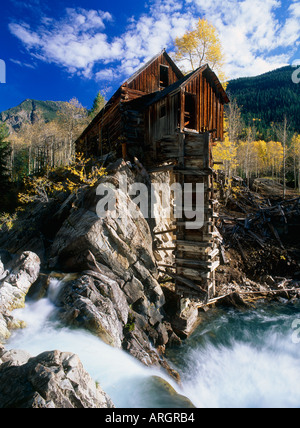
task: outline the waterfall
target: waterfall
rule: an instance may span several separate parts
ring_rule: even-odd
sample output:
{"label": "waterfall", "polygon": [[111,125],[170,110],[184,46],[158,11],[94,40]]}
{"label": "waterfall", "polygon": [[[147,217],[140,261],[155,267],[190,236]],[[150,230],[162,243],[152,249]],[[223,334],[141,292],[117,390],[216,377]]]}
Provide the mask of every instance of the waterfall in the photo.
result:
{"label": "waterfall", "polygon": [[[167,352],[168,361],[180,372],[182,380],[182,388],[177,385],[166,375],[154,368],[148,368],[122,350],[110,347],[89,332],[62,326],[57,320],[54,302],[62,282],[56,279],[51,279],[47,298],[27,302],[25,309],[14,311],[15,316],[27,322],[27,328],[14,332],[6,347],[8,349],[24,349],[34,356],[45,351],[58,350],[75,353],[79,356],[85,368],[102,387],[112,399],[116,407],[133,408],[186,407],[187,402],[177,394],[183,394],[198,408],[265,407],[282,407],[291,408],[300,406],[300,344],[293,340],[294,330],[295,320],[300,320],[300,303],[263,305],[255,309],[241,311],[217,309],[204,313],[202,322],[196,331],[180,348],[172,349]],[[167,391],[155,376],[163,377],[177,392]]]}
{"label": "waterfall", "polygon": [[180,353],[170,352],[170,357],[175,363],[182,377],[184,394],[188,396],[197,407],[212,408],[300,408],[300,345],[293,340],[293,321],[300,318],[300,306],[298,302],[296,305],[282,304],[263,305],[254,310],[244,311],[212,311],[206,318],[195,334],[186,342]]}
{"label": "waterfall", "polygon": [[[14,310],[14,316],[26,322],[27,328],[15,331],[6,345],[6,349],[23,349],[35,356],[46,351],[59,350],[65,352],[71,352],[79,356],[85,368],[94,380],[98,382],[104,390],[111,398],[116,407],[126,408],[157,407],[163,406],[168,407],[173,407],[174,403],[178,403],[178,397],[165,393],[164,402],[158,400],[159,386],[156,376],[162,377],[162,372],[157,369],[146,367],[123,350],[114,348],[106,344],[88,331],[77,329],[72,329],[61,325],[55,316],[57,309],[53,303],[63,282],[52,277],[49,287],[47,297],[37,301],[27,301],[24,309]],[[165,379],[174,388],[179,388],[166,374]]]}

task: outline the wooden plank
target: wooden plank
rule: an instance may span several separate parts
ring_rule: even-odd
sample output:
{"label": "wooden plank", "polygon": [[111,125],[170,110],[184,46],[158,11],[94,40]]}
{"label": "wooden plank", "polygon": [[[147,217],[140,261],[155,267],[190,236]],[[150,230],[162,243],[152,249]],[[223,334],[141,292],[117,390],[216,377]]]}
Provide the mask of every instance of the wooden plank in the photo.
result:
{"label": "wooden plank", "polygon": [[176,246],[187,248],[204,248],[211,247],[214,245],[211,243],[203,242],[179,240],[172,241],[178,245]]}
{"label": "wooden plank", "polygon": [[175,280],[180,282],[184,284],[190,288],[194,290],[199,291],[206,293],[207,293],[204,289],[196,284],[192,281],[179,275],[173,275],[173,276]]}
{"label": "wooden plank", "polygon": [[217,248],[211,252],[207,255],[209,258],[213,258],[219,255],[219,249]]}
{"label": "wooden plank", "polygon": [[182,168],[174,168],[174,172],[175,174],[194,175],[203,177],[214,174],[213,173],[212,170],[208,170],[208,169],[200,171],[192,168],[180,169]]}
{"label": "wooden plank", "polygon": [[171,265],[167,264],[160,263],[156,264],[160,267],[168,268],[172,269],[176,269],[176,266]]}
{"label": "wooden plank", "polygon": [[[178,268],[179,265],[193,266],[198,267],[211,268],[213,265],[211,261],[208,261],[196,259],[189,259],[175,258],[175,263]],[[183,267],[185,266],[181,266]]]}
{"label": "wooden plank", "polygon": [[159,172],[172,171],[174,169],[175,165],[176,164],[171,164],[169,165],[164,165],[154,168],[148,170],[148,173],[154,173]]}
{"label": "wooden plank", "polygon": [[162,231],[154,232],[154,234],[155,236],[165,234],[177,232],[175,231],[178,229],[174,228],[172,229],[170,229]]}
{"label": "wooden plank", "polygon": [[174,247],[159,247],[154,250],[158,251],[174,251],[178,248]]}
{"label": "wooden plank", "polygon": [[176,270],[179,275],[187,278],[190,279],[198,281],[202,279],[208,279],[211,271],[211,269],[207,268],[202,268],[200,272],[200,270],[190,269],[192,268],[181,267],[177,266]]}

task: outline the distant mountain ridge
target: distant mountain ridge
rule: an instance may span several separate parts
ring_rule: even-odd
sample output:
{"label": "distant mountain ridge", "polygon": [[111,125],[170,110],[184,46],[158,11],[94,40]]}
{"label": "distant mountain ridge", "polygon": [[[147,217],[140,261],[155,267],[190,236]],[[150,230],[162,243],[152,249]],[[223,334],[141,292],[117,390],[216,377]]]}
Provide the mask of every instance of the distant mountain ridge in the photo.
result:
{"label": "distant mountain ridge", "polygon": [[257,129],[265,139],[272,135],[272,123],[278,123],[283,122],[284,115],[286,115],[291,128],[296,132],[300,133],[300,84],[293,83],[292,76],[296,69],[290,66],[286,66],[264,74],[255,77],[241,78],[229,82],[227,90],[231,98],[235,98],[242,111],[242,116],[246,125],[253,123],[253,119],[259,119],[255,121]]}
{"label": "distant mountain ridge", "polygon": [[49,122],[55,119],[57,113],[64,104],[64,102],[60,101],[44,101],[29,99],[27,99],[17,106],[9,109],[0,113],[0,121],[6,123],[10,130],[18,131],[24,123],[33,123],[37,118],[39,114],[45,122]]}
{"label": "distant mountain ridge", "polygon": [[[242,113],[242,117],[246,125],[253,124],[253,119],[255,119],[255,124],[261,138],[268,139],[273,138],[272,123],[281,123],[286,115],[291,129],[300,134],[300,84],[293,83],[292,78],[295,68],[290,66],[286,66],[264,74],[254,77],[241,78],[229,81],[227,91],[231,99],[236,98],[238,104],[241,108]],[[24,123],[34,123],[39,113],[46,122],[54,120],[59,109],[63,106],[64,102],[60,101],[43,101],[27,99],[19,105],[0,113],[0,121],[5,122],[8,126],[10,130],[18,131]]]}

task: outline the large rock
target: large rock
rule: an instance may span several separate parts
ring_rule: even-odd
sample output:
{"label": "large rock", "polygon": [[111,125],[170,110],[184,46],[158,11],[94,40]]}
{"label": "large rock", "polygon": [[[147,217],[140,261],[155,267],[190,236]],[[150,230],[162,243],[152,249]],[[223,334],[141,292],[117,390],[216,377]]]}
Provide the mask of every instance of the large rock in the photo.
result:
{"label": "large rock", "polygon": [[[77,203],[82,207],[72,211],[57,234],[51,249],[51,262],[55,265],[61,266],[62,270],[78,270],[85,266],[85,255],[89,250],[93,253],[98,262],[110,267],[116,274],[124,279],[128,280],[135,264],[140,262],[149,272],[154,273],[156,268],[152,247],[152,238],[149,226],[141,211],[137,210],[137,219],[130,214],[136,207],[128,194],[121,191],[115,190],[115,194],[120,215],[117,219],[110,215],[100,218],[97,214],[97,205],[101,198],[96,195],[96,188],[92,188],[88,193],[82,194],[82,200]],[[124,174],[130,179],[129,183],[135,179],[127,165],[121,165],[117,172],[112,176],[104,177],[102,184],[118,186],[119,181]],[[128,212],[128,217],[124,214]]]}
{"label": "large rock", "polygon": [[[84,322],[88,328],[92,330],[108,343],[120,347],[125,333],[135,325],[139,331],[136,335],[146,337],[149,349],[149,339],[153,345],[160,344],[165,345],[169,336],[163,327],[165,297],[157,279],[157,268],[152,246],[153,242],[151,231],[147,220],[125,191],[118,191],[122,177],[126,176],[129,185],[146,178],[134,173],[124,161],[115,164],[111,169],[111,175],[102,178],[102,183],[113,187],[121,216],[117,218],[111,216],[97,217],[97,205],[100,199],[96,192],[96,188],[86,190],[78,196],[77,209],[73,209],[56,236],[51,249],[50,260],[50,267],[70,272],[97,272],[102,278],[85,274],[74,284],[64,290],[63,306],[64,318],[75,325]],[[124,308],[130,305],[132,316],[140,321],[135,324],[126,321],[127,314]],[[139,341],[132,337],[129,343],[127,334],[126,349],[132,350]],[[148,361],[148,357],[141,357],[141,360]],[[137,215],[131,215],[135,209]],[[124,305],[124,296],[128,304]],[[103,275],[110,279],[103,280]],[[122,307],[123,315],[119,312]],[[138,349],[137,354],[142,355]],[[123,215],[127,212],[128,216]]]}
{"label": "large rock", "polygon": [[28,353],[17,351],[11,351],[0,355],[3,363],[0,367],[0,408],[112,408],[114,406],[110,399],[101,388],[90,376],[84,369],[79,359],[76,355],[69,353],[65,353],[58,351],[46,352],[34,358],[29,358]]}
{"label": "large rock", "polygon": [[89,271],[73,281],[68,282],[64,285],[57,298],[56,303],[60,308],[60,318],[69,325],[88,329],[101,338],[106,343],[115,347],[121,348],[123,337],[123,330],[127,322],[129,307],[125,296],[118,284],[115,280],[110,278],[103,272],[96,272]]}
{"label": "large rock", "polygon": [[[165,298],[161,287],[157,280],[158,275],[156,262],[153,251],[152,221],[148,220],[133,201],[126,189],[118,192],[119,182],[125,175],[129,185],[142,182],[149,186],[149,178],[145,172],[138,170],[121,160],[109,167],[109,174],[99,181],[113,187],[121,216],[117,218],[110,216],[98,217],[97,212],[97,205],[100,199],[94,187],[83,186],[75,195],[62,199],[61,204],[51,200],[48,204],[35,204],[32,208],[31,216],[26,212],[9,237],[10,241],[9,248],[25,247],[35,240],[41,242],[39,233],[43,235],[43,246],[45,250],[43,254],[43,267],[62,272],[76,273],[76,278],[67,280],[56,302],[60,309],[59,313],[62,320],[71,326],[89,329],[107,343],[113,346],[122,347],[148,365],[154,364],[167,366],[161,355],[169,341],[179,341],[168,322],[166,323],[164,310]],[[0,336],[7,337],[9,326],[6,312],[0,320]],[[30,235],[27,231],[30,222],[34,222],[36,229]],[[20,230],[24,228],[26,232],[23,237]],[[123,215],[129,206],[128,216]],[[36,283],[33,292],[39,291]],[[4,267],[0,266],[0,278]],[[153,347],[160,348],[158,353]]]}
{"label": "large rock", "polygon": [[25,252],[8,262],[6,266],[2,268],[2,274],[0,282],[0,344],[10,336],[10,329],[17,327],[17,323],[10,314],[15,309],[24,307],[25,302],[25,298],[31,286],[38,278],[40,271],[40,259],[35,253],[29,252]]}

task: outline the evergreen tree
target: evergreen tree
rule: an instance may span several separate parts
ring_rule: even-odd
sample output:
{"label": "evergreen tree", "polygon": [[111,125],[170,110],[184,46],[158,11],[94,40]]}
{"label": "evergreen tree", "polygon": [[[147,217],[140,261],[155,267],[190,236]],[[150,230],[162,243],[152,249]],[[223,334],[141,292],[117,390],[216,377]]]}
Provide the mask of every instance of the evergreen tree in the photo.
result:
{"label": "evergreen tree", "polygon": [[12,184],[10,179],[11,165],[10,166],[11,158],[11,152],[12,152],[10,143],[6,141],[9,133],[5,124],[0,124],[0,193],[1,197],[0,202],[0,213],[9,212],[13,212],[16,206],[17,202],[17,190]]}
{"label": "evergreen tree", "polygon": [[9,134],[5,125],[1,123],[0,128],[0,191],[2,195],[5,190],[9,187],[9,169],[8,165],[10,158],[11,152],[11,148],[10,143],[9,143],[5,141]]}
{"label": "evergreen tree", "polygon": [[102,109],[105,106],[106,102],[105,98],[104,97],[101,93],[100,90],[94,100],[92,108],[89,113],[90,118],[94,118]]}

